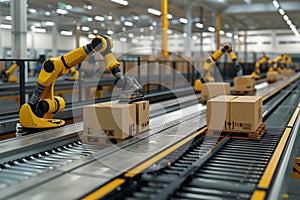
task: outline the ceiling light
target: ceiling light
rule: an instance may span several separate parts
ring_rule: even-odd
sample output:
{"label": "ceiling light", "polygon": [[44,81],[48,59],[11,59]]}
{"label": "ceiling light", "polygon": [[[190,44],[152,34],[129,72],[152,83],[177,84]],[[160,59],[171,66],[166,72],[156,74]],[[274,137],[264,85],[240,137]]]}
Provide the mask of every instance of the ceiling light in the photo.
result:
{"label": "ceiling light", "polygon": [[171,14],[167,14],[167,18],[170,19],[174,18],[173,17]]}
{"label": "ceiling light", "polygon": [[162,13],[158,10],[152,8],[148,8],[147,12],[152,14],[160,16],[161,14]]}
{"label": "ceiling light", "polygon": [[12,19],[12,16],[6,16],[5,19],[9,21],[13,20]]}
{"label": "ceiling light", "polygon": [[87,20],[88,21],[90,22],[94,19],[92,17],[88,17]]}
{"label": "ceiling light", "polygon": [[153,26],[157,26],[157,22],[155,21],[153,21],[152,24]]}
{"label": "ceiling light", "polygon": [[43,33],[46,33],[46,29],[42,28],[35,28],[34,27],[33,32]]}
{"label": "ceiling light", "polygon": [[128,36],[128,37],[133,38],[134,36],[134,34],[133,33],[129,33]]}
{"label": "ceiling light", "polygon": [[248,38],[246,38],[246,42],[249,43],[252,41]]}
{"label": "ceiling light", "polygon": [[224,35],[224,31],[222,30],[220,30],[219,33],[220,35]]}
{"label": "ceiling light", "polygon": [[187,33],[183,33],[183,37],[187,37]]}
{"label": "ceiling light", "polygon": [[51,12],[47,11],[45,13],[46,16],[50,16],[51,14]]}
{"label": "ceiling light", "polygon": [[286,22],[289,26],[290,25],[292,24],[291,20],[287,20]]}
{"label": "ceiling light", "polygon": [[90,29],[90,28],[86,26],[82,26],[81,30],[82,29],[84,31],[89,31]]}
{"label": "ceiling light", "polygon": [[188,20],[184,18],[181,18],[178,20],[182,23],[187,24],[188,22]]}
{"label": "ceiling light", "polygon": [[88,38],[91,39],[95,37],[95,35],[90,33],[89,35],[88,33]]}
{"label": "ceiling light", "polygon": [[133,23],[129,21],[125,21],[124,24],[126,26],[133,26]]}
{"label": "ceiling light", "polygon": [[70,5],[66,5],[66,9],[69,10],[73,9],[72,8],[72,6]]}
{"label": "ceiling light", "polygon": [[273,0],[273,5],[277,8],[279,8],[279,3],[275,0]]}
{"label": "ceiling light", "polygon": [[244,37],[241,36],[239,39],[240,41],[244,41]]}
{"label": "ceiling light", "polygon": [[60,31],[61,35],[70,36],[72,36],[73,32],[72,34],[72,31],[61,31],[61,33]]}
{"label": "ceiling light", "polygon": [[195,35],[193,35],[192,38],[193,40],[197,40],[197,36]]}
{"label": "ceiling light", "polygon": [[134,16],[133,19],[135,20],[139,20],[139,16]]}
{"label": "ceiling light", "polygon": [[232,33],[226,33],[227,38],[228,37],[232,37]]}
{"label": "ceiling light", "polygon": [[46,21],[45,24],[47,26],[54,26],[56,24],[54,22],[50,21]]}
{"label": "ceiling light", "polygon": [[237,39],[239,38],[238,35],[234,35],[234,39],[238,40]]}
{"label": "ceiling light", "polygon": [[105,20],[104,17],[100,16],[95,16],[95,20],[100,21],[104,21]]}
{"label": "ceiling light", "polygon": [[144,32],[144,28],[140,28],[139,30],[142,34]]}
{"label": "ceiling light", "polygon": [[154,40],[155,38],[152,34],[149,38],[150,40]]}
{"label": "ceiling light", "polygon": [[33,14],[34,13],[36,13],[36,10],[32,8],[29,8],[28,11],[29,12]]}
{"label": "ceiling light", "polygon": [[201,23],[196,23],[196,25],[195,26],[201,29],[205,26]]}
{"label": "ceiling light", "polygon": [[138,40],[134,38],[133,40],[132,38],[132,43],[138,43]]}
{"label": "ceiling light", "polygon": [[215,32],[215,28],[213,27],[208,27],[208,31],[213,32]]}
{"label": "ceiling light", "polygon": [[5,29],[12,29],[12,25],[6,24],[0,24],[0,28]]}
{"label": "ceiling light", "polygon": [[167,30],[168,35],[169,34],[172,34],[174,32],[171,30]]}
{"label": "ceiling light", "polygon": [[93,6],[91,5],[86,5],[86,9],[91,10],[93,9]]}
{"label": "ceiling light", "polygon": [[283,18],[286,22],[287,21],[289,20],[289,17],[286,15],[284,15]]}
{"label": "ceiling light", "polygon": [[123,42],[127,42],[127,38],[120,38],[120,41]]}
{"label": "ceiling light", "polygon": [[93,32],[95,34],[99,33],[98,32],[98,30],[94,29]]}
{"label": "ceiling light", "polygon": [[108,18],[108,20],[112,20],[113,17],[110,15],[106,18]]}
{"label": "ceiling light", "polygon": [[126,6],[128,5],[128,1],[124,0],[110,0],[113,2]]}
{"label": "ceiling light", "polygon": [[112,35],[114,32],[111,30],[109,30],[108,29],[107,34]]}
{"label": "ceiling light", "polygon": [[101,27],[105,27],[105,23],[101,23]]}
{"label": "ceiling light", "polygon": [[280,8],[279,11],[280,14],[283,15],[285,14],[284,10]]}
{"label": "ceiling light", "polygon": [[63,14],[62,15],[68,14],[68,11],[63,9],[58,9],[55,11],[59,14]]}
{"label": "ceiling light", "polygon": [[122,27],[122,31],[126,31],[126,27]]}
{"label": "ceiling light", "polygon": [[153,26],[150,26],[149,29],[152,30],[153,30]]}

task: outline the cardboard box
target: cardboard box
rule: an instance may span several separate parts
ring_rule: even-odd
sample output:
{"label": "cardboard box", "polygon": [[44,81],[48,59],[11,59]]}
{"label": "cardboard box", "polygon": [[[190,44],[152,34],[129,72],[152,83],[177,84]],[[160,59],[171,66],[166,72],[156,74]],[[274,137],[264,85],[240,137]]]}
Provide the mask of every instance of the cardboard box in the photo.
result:
{"label": "cardboard box", "polygon": [[206,101],[214,97],[221,95],[229,95],[230,93],[230,84],[228,83],[215,82],[213,83],[206,83],[202,85],[201,95],[201,99],[202,101]]}
{"label": "cardboard box", "polygon": [[136,106],[132,104],[121,104],[114,102],[107,102],[103,103],[85,106],[83,109],[83,117],[84,135],[88,135],[105,136],[109,138],[121,139],[125,139],[131,136],[136,134]]}
{"label": "cardboard box", "polygon": [[295,74],[294,70],[290,69],[285,69],[281,71],[282,78],[283,77],[289,77]]}
{"label": "cardboard box", "polygon": [[139,101],[134,103],[133,103],[136,107],[136,112],[137,130],[137,134],[141,132],[147,131],[149,128],[149,118],[150,114],[149,107],[149,101]]}
{"label": "cardboard box", "polygon": [[255,82],[254,78],[250,75],[246,75],[248,76],[243,76],[235,77],[234,80],[234,91],[237,91],[246,92],[255,90]]}
{"label": "cardboard box", "polygon": [[276,82],[278,79],[278,72],[274,72],[276,71],[272,72],[267,72],[266,77],[267,82],[270,83]]}
{"label": "cardboard box", "polygon": [[255,96],[226,96],[222,95],[215,98],[209,100],[207,106],[207,121],[208,129],[217,130],[237,130],[241,131],[252,132],[256,130],[262,123],[262,98]]}

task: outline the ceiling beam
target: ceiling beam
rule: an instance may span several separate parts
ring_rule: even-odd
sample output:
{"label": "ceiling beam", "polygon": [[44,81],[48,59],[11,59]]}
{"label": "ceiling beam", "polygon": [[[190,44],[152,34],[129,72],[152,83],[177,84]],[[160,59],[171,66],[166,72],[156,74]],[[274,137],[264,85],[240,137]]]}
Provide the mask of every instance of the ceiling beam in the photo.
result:
{"label": "ceiling beam", "polygon": [[[263,3],[243,4],[236,4],[230,5],[225,9],[223,10],[223,14],[236,14],[245,13],[243,14],[250,13],[261,13],[272,12],[276,12],[277,10],[272,3],[272,2],[268,3]],[[295,11],[300,10],[300,3],[298,2],[283,2],[279,5],[286,11]]]}

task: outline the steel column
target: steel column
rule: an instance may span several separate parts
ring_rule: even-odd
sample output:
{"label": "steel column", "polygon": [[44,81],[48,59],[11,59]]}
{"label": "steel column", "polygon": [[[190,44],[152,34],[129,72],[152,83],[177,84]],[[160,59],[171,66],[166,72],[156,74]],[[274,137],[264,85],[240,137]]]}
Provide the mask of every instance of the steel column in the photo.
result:
{"label": "steel column", "polygon": [[168,26],[168,20],[167,16],[168,12],[168,0],[161,0],[161,7],[162,13],[161,11],[162,18],[161,16],[162,24],[162,48],[161,55],[163,56],[167,56],[169,55],[168,50],[168,32],[167,34]]}

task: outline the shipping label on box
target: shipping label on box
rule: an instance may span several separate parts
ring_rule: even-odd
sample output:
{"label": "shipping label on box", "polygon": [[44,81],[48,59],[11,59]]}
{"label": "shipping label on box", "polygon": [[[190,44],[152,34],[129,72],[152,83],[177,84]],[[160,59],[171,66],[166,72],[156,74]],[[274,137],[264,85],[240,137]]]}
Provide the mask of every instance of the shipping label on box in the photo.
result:
{"label": "shipping label on box", "polygon": [[82,135],[81,137],[81,141],[85,144],[100,145],[110,145],[113,143],[106,137],[101,137],[90,135]]}
{"label": "shipping label on box", "polygon": [[207,123],[208,129],[217,130],[223,129],[224,130],[230,130],[247,131],[252,132],[256,130],[262,123],[262,98],[254,96],[219,96],[208,101],[207,108]]}
{"label": "shipping label on box", "polygon": [[214,97],[221,95],[229,95],[230,93],[230,84],[228,83],[224,83],[217,82],[213,83],[207,83],[202,85],[201,95],[201,99],[202,101],[206,101]]}
{"label": "shipping label on box", "polygon": [[143,132],[148,130],[149,128],[149,118],[150,114],[149,107],[149,101],[138,101],[133,103],[136,107],[136,113],[137,129],[137,133]]}
{"label": "shipping label on box", "polygon": [[246,75],[248,76],[243,76],[235,77],[234,80],[234,91],[251,91],[255,90],[255,82],[254,78],[250,75]]}
{"label": "shipping label on box", "polygon": [[136,106],[129,104],[119,104],[115,102],[107,102],[103,103],[85,106],[83,109],[83,117],[84,131],[84,135],[96,135],[101,136],[101,135],[105,136],[109,138],[124,139],[136,134]]}

